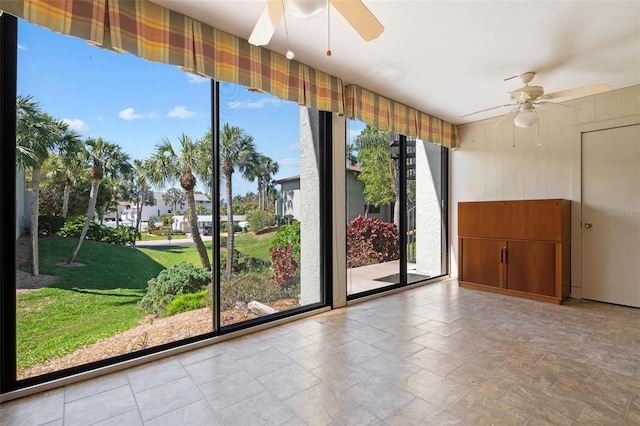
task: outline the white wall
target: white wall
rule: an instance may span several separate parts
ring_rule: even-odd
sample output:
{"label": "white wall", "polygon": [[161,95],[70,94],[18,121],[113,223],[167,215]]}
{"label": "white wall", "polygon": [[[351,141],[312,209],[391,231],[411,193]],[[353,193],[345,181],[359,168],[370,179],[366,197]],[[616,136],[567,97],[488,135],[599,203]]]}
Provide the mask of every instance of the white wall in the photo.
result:
{"label": "white wall", "polygon": [[577,297],[581,296],[580,261],[580,212],[581,186],[581,131],[613,127],[640,121],[640,85],[578,99],[564,103],[576,109],[551,106],[540,112],[539,123],[527,129],[516,128],[510,120],[504,120],[496,127],[499,118],[468,124],[460,127],[461,146],[450,154],[450,269],[452,277],[458,275],[458,265],[457,206],[459,201],[482,201],[520,199],[563,198],[572,200],[572,296]]}

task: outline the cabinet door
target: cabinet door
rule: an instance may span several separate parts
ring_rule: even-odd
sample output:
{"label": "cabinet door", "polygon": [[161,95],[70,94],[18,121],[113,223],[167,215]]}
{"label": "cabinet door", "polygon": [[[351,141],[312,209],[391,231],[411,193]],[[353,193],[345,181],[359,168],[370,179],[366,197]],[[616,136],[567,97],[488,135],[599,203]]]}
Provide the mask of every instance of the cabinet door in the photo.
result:
{"label": "cabinet door", "polygon": [[556,244],[541,242],[510,241],[507,243],[506,262],[506,288],[529,293],[551,296],[556,296]]}
{"label": "cabinet door", "polygon": [[498,287],[503,287],[503,265],[501,262],[501,248],[505,245],[501,240],[463,238],[462,240],[462,271],[460,279],[466,282]]}

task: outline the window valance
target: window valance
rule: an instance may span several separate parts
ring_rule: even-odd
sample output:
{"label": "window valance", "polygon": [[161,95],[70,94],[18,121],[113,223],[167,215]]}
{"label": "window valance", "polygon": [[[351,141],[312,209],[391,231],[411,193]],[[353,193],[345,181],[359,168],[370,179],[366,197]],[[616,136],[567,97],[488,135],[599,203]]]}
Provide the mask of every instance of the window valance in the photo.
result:
{"label": "window valance", "polygon": [[264,48],[250,45],[247,41],[145,0],[99,0],[95,1],[77,0],[0,0],[0,9],[25,20],[60,33],[82,38],[95,45],[121,52],[127,52],[152,61],[178,65],[184,70],[221,81],[244,85],[302,105],[340,114],[344,114],[343,85],[340,79],[297,62]]}
{"label": "window valance", "polygon": [[459,142],[457,129],[455,125],[440,119],[421,112],[405,105],[394,101],[356,85],[349,85],[344,88],[345,96],[345,115],[349,118],[360,120],[370,125],[402,134],[410,137],[414,137],[437,144],[452,148],[457,148]]}

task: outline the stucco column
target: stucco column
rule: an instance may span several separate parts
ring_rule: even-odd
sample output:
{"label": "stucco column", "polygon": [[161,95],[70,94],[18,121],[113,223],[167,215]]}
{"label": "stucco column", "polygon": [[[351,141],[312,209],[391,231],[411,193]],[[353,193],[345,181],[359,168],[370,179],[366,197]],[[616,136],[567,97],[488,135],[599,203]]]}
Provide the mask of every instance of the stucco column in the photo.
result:
{"label": "stucco column", "polygon": [[442,236],[441,203],[442,198],[441,189],[441,171],[440,148],[428,142],[417,140],[416,145],[416,273],[431,276],[440,275],[442,269],[441,265],[442,247],[441,241]]}
{"label": "stucco column", "polygon": [[320,165],[319,148],[319,112],[315,109],[300,107],[300,206],[301,244],[300,279],[301,283],[300,304],[304,305],[320,302],[320,279],[321,275],[320,242],[320,180],[319,169]]}

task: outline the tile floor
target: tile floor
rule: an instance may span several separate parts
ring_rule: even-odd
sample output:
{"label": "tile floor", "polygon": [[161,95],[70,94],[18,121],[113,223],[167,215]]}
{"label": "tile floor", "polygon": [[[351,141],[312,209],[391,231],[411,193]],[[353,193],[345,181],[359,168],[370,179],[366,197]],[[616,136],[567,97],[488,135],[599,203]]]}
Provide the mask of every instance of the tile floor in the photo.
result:
{"label": "tile floor", "polygon": [[489,425],[640,424],[640,310],[573,299],[559,306],[459,288],[455,280],[449,280],[350,306],[159,361],[0,405],[1,425],[207,425],[308,424],[407,425],[472,424]]}

